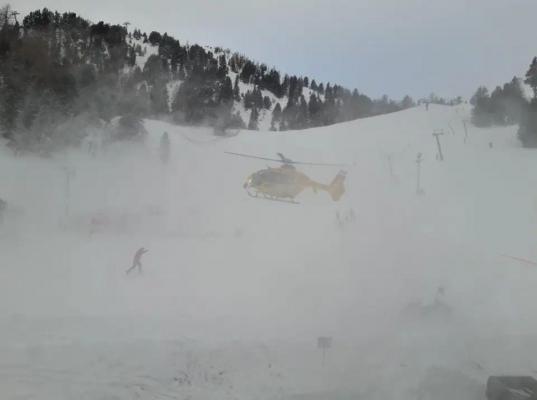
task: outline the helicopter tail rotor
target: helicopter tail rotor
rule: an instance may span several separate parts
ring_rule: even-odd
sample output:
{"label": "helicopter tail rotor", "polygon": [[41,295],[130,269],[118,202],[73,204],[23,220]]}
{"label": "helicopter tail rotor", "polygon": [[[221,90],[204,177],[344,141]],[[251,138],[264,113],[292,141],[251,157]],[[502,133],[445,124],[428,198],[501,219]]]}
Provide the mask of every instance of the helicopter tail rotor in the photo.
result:
{"label": "helicopter tail rotor", "polygon": [[341,170],[338,173],[331,183],[327,186],[327,190],[330,195],[334,201],[339,201],[345,192],[344,182],[346,177],[346,172]]}

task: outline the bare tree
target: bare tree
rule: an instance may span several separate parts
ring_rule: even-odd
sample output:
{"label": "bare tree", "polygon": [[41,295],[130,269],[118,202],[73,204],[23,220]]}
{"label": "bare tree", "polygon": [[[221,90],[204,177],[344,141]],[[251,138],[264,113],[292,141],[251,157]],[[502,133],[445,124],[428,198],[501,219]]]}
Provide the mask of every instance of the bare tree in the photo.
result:
{"label": "bare tree", "polygon": [[12,13],[10,4],[3,5],[5,6],[0,7],[0,30],[6,28],[9,24],[11,17]]}
{"label": "bare tree", "polygon": [[20,13],[16,11],[13,10],[10,4],[6,4],[0,7],[0,31],[17,22],[17,17]]}

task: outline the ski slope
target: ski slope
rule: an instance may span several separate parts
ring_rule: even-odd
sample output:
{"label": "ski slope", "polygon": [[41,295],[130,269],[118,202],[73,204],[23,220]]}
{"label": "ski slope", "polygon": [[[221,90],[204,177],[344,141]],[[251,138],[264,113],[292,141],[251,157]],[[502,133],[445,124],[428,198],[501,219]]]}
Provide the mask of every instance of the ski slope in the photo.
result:
{"label": "ski slope", "polygon": [[[173,126],[161,121],[144,121],[148,134],[144,144],[109,145],[93,157],[77,149],[45,159],[31,156],[16,158],[5,148],[0,148],[0,196],[10,204],[0,230],[0,397],[8,399],[317,399],[325,398],[412,399],[484,398],[483,385],[490,374],[533,374],[537,369],[535,303],[536,266],[506,256],[537,260],[535,241],[537,218],[537,162],[533,151],[522,149],[516,139],[516,128],[479,129],[467,124],[467,138],[462,121],[470,119],[468,107],[432,106],[310,130],[283,133],[243,131],[231,138],[212,137],[210,129]],[[345,196],[335,204],[326,193],[302,192],[297,205],[251,199],[241,187],[248,175],[267,166],[265,161],[229,156],[226,151],[273,157],[277,151],[294,160],[348,164]],[[144,274],[124,276],[135,251],[142,245],[150,250],[143,258]],[[330,182],[339,168],[305,166],[302,171],[319,182]],[[172,156],[169,165],[162,165],[157,154],[162,132],[169,132]],[[317,337],[330,336],[334,341],[323,366]],[[424,195],[416,195],[417,153],[422,153],[421,184]],[[440,138],[445,161],[438,161],[434,130],[444,130]],[[441,285],[446,294],[435,298]]]}

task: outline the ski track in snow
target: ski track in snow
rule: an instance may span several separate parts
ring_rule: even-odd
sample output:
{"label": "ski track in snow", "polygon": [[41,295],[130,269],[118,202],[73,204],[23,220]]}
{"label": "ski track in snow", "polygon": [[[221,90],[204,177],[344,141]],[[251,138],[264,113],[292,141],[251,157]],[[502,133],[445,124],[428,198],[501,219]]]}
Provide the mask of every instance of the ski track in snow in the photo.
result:
{"label": "ski track in snow", "polygon": [[[537,370],[535,304],[536,268],[503,255],[536,261],[537,180],[534,152],[519,147],[514,127],[481,130],[468,124],[468,137],[465,144],[463,121],[469,119],[469,108],[431,105],[373,118],[297,132],[242,132],[231,138],[213,137],[210,129],[174,126],[161,121],[145,120],[148,136],[143,145],[125,144],[105,148],[94,158],[75,149],[46,159],[30,156],[16,158],[0,147],[1,194],[10,206],[0,227],[0,392],[2,399],[296,399],[351,398],[449,399],[457,387],[459,397],[478,398],[487,377],[493,374],[533,374]],[[267,162],[230,156],[224,150],[270,157],[280,151],[293,160],[349,164],[345,197],[336,204],[324,193],[302,192],[296,205],[253,200],[242,190],[247,175],[266,166]],[[134,253],[141,246],[147,247],[143,275],[124,276]],[[339,168],[303,167],[303,171],[319,182],[330,182]],[[160,164],[158,146],[163,131],[170,133],[172,161],[167,165]],[[334,342],[323,367],[316,337],[331,336]],[[416,154],[422,152],[421,183],[425,195],[416,196]],[[437,161],[433,130],[444,129],[441,139],[445,161]],[[65,166],[75,170],[67,188]],[[445,296],[435,300],[437,286],[445,287]]]}

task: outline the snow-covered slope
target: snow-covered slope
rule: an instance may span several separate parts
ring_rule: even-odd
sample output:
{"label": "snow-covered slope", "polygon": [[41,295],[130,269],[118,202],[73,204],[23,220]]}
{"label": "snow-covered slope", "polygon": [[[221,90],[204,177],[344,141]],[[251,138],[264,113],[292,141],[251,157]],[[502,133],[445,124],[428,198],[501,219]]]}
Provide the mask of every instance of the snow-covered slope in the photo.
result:
{"label": "snow-covered slope", "polygon": [[[451,398],[455,386],[468,398],[478,398],[488,374],[531,374],[537,363],[530,350],[536,343],[534,266],[505,256],[537,260],[535,238],[537,214],[535,153],[520,148],[513,128],[482,130],[462,123],[470,117],[468,108],[431,105],[428,112],[423,108],[311,130],[284,133],[243,131],[233,138],[216,138],[209,129],[180,127],[157,121],[145,121],[149,134],[144,145],[111,145],[93,156],[77,150],[45,159],[12,156],[5,147],[0,149],[0,196],[10,204],[0,230],[0,392],[3,398],[53,399],[140,398],[242,399],[393,398]],[[278,151],[295,160],[348,164],[345,196],[336,204],[324,193],[303,192],[297,205],[250,199],[241,187],[247,175],[266,166],[266,162],[230,156],[225,150],[271,157]],[[150,250],[143,258],[144,272],[139,276],[124,276],[134,253],[142,245]],[[339,169],[326,167],[305,167],[301,170],[320,182],[329,182]],[[160,136],[169,132],[172,155],[169,165],[162,165],[157,154]],[[324,365],[317,344],[318,336],[330,336],[334,339]],[[416,153],[423,153],[420,182],[425,194],[416,195]],[[438,161],[434,130],[444,130],[440,139],[445,160]]]}
{"label": "snow-covered slope", "polygon": [[[259,110],[258,125],[260,131],[267,131],[270,129],[272,120],[272,112],[278,103],[283,111],[288,103],[288,96],[283,96],[279,98],[268,90],[261,90],[263,98],[267,97],[271,100],[271,105],[270,109],[263,108]],[[128,39],[129,45],[136,49],[140,48],[140,53],[137,53],[135,67],[143,71],[146,64],[150,56],[158,54],[159,45],[152,45],[148,42],[144,43],[143,39],[136,39],[132,37]],[[249,92],[253,92],[256,87],[253,83],[244,83],[241,79],[238,84],[239,88],[240,101],[234,101],[233,108],[233,114],[239,114],[246,126],[248,124],[252,110],[245,108],[243,97]],[[171,106],[179,88],[182,83],[182,80],[172,80],[167,83],[168,97],[168,107],[171,113]],[[209,45],[203,48],[208,52],[213,53],[215,57],[225,54],[229,65],[230,50],[217,50]],[[305,86],[302,92],[307,103],[314,92],[317,97],[324,102],[324,94],[317,93]],[[228,69],[228,75],[234,85],[238,74]],[[133,67],[125,67],[124,73],[128,74],[133,72]]]}

